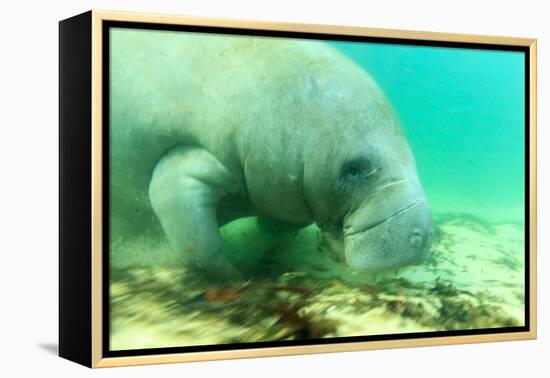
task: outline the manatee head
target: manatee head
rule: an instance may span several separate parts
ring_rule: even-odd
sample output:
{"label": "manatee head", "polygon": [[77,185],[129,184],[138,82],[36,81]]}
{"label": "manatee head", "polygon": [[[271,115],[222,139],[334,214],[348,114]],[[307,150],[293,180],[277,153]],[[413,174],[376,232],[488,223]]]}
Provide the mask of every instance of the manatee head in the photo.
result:
{"label": "manatee head", "polygon": [[330,104],[321,109],[325,117],[317,120],[316,127],[321,130],[319,141],[311,151],[304,167],[304,192],[315,221],[321,229],[323,236],[329,240],[332,251],[354,271],[365,272],[384,270],[424,261],[430,249],[432,232],[432,219],[425,193],[419,180],[414,156],[397,119],[395,112],[376,83],[363,70],[355,70],[348,64],[345,70],[325,82],[325,88],[319,88],[320,96],[331,97],[322,99],[324,104]]}
{"label": "manatee head", "polygon": [[344,259],[353,271],[374,271],[395,268],[405,265],[423,262],[427,255],[430,247],[432,234],[432,221],[428,205],[425,196],[417,179],[413,177],[392,177],[382,182],[356,206],[352,207],[342,220],[342,235],[344,242]]}

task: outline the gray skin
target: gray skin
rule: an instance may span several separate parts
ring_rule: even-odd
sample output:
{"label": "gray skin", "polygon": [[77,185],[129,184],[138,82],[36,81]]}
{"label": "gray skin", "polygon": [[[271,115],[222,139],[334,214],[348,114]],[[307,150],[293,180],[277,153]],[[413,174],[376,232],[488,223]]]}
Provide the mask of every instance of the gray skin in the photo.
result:
{"label": "gray skin", "polygon": [[432,228],[431,214],[417,174],[414,158],[391,107],[379,88],[364,70],[333,48],[320,41],[211,36],[147,31],[115,30],[111,37],[111,200],[115,209],[146,214],[152,208],[173,248],[179,253],[186,265],[197,267],[222,279],[236,279],[240,274],[224,256],[219,226],[239,217],[255,215],[269,222],[287,225],[289,229],[298,229],[315,222],[336,253],[354,271],[369,272],[421,262],[430,248]]}

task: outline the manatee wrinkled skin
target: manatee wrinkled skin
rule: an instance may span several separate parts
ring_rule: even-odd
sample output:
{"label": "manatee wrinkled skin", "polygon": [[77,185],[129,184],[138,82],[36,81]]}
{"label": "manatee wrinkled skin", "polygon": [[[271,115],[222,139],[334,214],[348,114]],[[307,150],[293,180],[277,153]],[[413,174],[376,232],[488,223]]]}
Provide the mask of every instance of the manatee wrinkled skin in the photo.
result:
{"label": "manatee wrinkled skin", "polygon": [[432,221],[425,195],[418,178],[414,158],[391,107],[379,88],[364,70],[329,45],[320,41],[221,36],[114,29],[111,36],[110,95],[110,127],[111,201],[113,208],[127,214],[158,219],[171,245],[187,264],[228,280],[239,277],[239,272],[225,258],[218,226],[240,217],[253,215],[298,229],[314,222],[338,247],[335,252],[355,271],[376,271],[422,261],[431,245]]}

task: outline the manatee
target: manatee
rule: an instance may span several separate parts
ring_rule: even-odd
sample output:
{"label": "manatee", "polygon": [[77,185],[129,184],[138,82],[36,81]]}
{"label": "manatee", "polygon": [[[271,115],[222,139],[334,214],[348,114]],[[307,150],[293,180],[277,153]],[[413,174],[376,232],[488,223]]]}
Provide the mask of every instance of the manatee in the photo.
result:
{"label": "manatee", "polygon": [[110,126],[111,208],[131,219],[158,220],[169,243],[185,265],[224,280],[238,279],[241,273],[225,257],[219,230],[220,226],[241,217],[256,216],[266,224],[276,224],[297,230],[314,222],[329,241],[334,253],[354,272],[372,272],[421,262],[429,251],[432,232],[432,219],[425,193],[419,181],[415,160],[392,107],[378,86],[365,70],[327,43],[316,40],[115,29],[111,33],[110,72]]}

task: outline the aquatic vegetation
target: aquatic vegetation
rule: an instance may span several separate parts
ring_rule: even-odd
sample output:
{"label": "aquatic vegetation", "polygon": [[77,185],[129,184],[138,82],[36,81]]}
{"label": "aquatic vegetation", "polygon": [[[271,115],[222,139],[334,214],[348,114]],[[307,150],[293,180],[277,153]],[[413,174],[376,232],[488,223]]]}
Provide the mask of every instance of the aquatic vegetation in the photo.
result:
{"label": "aquatic vegetation", "polygon": [[[318,235],[315,229],[307,230],[277,245],[284,251],[270,251],[257,261],[269,272],[265,277],[257,276],[236,284],[221,283],[209,286],[196,280],[194,276],[178,265],[111,266],[111,341],[113,349],[304,339],[393,333],[503,327],[523,325],[523,294],[521,232],[511,233],[507,225],[486,224],[471,226],[477,218],[446,214],[437,225],[438,234],[428,261],[422,265],[374,275],[352,275],[329,258],[322,258],[315,245]],[[491,238],[486,237],[489,229],[492,233]],[[276,266],[269,271],[269,264]]]}

